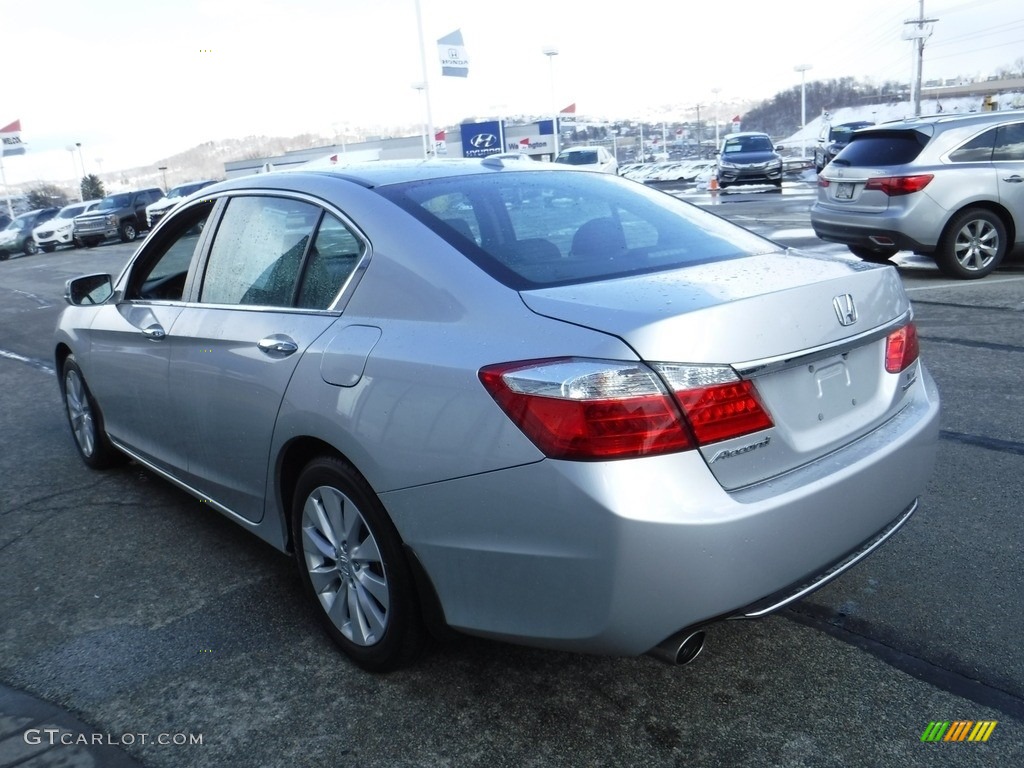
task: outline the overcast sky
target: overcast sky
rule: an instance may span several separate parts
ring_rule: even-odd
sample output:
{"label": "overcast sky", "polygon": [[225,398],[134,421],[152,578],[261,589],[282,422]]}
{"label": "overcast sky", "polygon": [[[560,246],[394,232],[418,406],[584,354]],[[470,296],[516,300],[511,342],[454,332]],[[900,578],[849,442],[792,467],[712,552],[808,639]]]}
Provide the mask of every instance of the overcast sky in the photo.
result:
{"label": "overcast sky", "polygon": [[[412,86],[423,80],[414,0],[0,0],[5,79],[0,88],[0,126],[20,118],[29,153],[3,161],[9,182],[73,177],[68,145],[80,141],[87,172],[149,164],[205,141],[248,136],[369,131],[424,121],[424,99]],[[807,0],[706,2],[659,0],[608,5],[582,0],[550,0],[546,3],[420,0],[434,124],[439,128],[473,115],[546,113],[575,101],[580,116],[682,120],[686,105],[722,103],[768,98],[801,82],[795,65],[810,64],[806,81],[844,77],[910,81],[913,45],[902,37],[919,10],[917,0],[858,0],[842,3]],[[1019,0],[925,0],[925,17],[938,19],[925,46],[924,79],[990,74],[1024,57],[1024,4]],[[441,78],[435,41],[460,27],[470,60],[469,78]],[[559,49],[552,61],[541,52],[546,46]]]}

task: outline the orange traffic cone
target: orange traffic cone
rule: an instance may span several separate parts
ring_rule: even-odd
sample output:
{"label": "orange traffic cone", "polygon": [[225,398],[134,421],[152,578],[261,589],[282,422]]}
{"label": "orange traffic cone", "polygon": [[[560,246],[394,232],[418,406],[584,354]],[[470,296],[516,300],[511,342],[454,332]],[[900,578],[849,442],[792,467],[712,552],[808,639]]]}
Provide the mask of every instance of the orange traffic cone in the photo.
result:
{"label": "orange traffic cone", "polygon": [[709,191],[714,192],[718,192],[719,188],[718,181],[716,176],[711,176],[709,184]]}

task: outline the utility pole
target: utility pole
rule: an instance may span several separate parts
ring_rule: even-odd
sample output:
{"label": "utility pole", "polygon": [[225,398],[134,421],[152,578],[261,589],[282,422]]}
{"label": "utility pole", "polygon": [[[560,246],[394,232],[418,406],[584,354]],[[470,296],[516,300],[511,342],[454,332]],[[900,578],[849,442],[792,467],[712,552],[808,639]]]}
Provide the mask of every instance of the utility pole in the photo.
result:
{"label": "utility pole", "polygon": [[700,115],[700,111],[703,104],[696,104],[697,126],[698,157],[703,158],[702,135],[702,127]]}
{"label": "utility pole", "polygon": [[914,70],[911,85],[915,116],[921,116],[921,100],[923,61],[923,52],[926,39],[933,33],[930,27],[926,29],[925,25],[937,22],[938,18],[924,18],[924,0],[919,0],[919,15],[917,19],[906,20],[903,25],[915,25],[916,29],[905,30],[903,37],[912,41],[916,41],[916,55],[914,59]]}

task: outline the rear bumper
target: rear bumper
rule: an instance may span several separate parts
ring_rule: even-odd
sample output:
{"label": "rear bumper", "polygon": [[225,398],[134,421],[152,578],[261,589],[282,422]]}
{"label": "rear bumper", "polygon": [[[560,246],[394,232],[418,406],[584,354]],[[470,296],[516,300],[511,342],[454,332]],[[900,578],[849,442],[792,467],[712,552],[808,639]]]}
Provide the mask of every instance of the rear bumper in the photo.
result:
{"label": "rear bumper", "polygon": [[[763,615],[807,594],[854,564],[906,522],[932,472],[938,432],[939,399],[933,382],[923,368],[918,390],[906,409],[875,431],[835,453],[765,483],[728,493],[715,481],[697,452],[615,462],[588,463],[547,460],[524,466],[381,495],[405,543],[416,553],[437,593],[447,622],[459,630],[516,642],[577,651],[630,655],[643,654],[679,630],[727,617]],[[483,509],[469,500],[490,499]]]}
{"label": "rear bumper", "polygon": [[939,210],[926,198],[922,197],[911,207],[892,207],[882,212],[868,213],[846,210],[817,200],[811,207],[811,225],[818,237],[826,241],[869,248],[892,248],[926,254],[936,251],[938,237],[943,229],[945,212]]}

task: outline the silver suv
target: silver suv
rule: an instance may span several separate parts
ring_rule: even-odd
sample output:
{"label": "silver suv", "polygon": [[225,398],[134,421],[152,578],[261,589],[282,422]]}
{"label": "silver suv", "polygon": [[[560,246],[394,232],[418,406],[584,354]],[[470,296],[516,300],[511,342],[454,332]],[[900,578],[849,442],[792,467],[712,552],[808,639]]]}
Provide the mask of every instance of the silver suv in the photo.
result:
{"label": "silver suv", "polygon": [[884,262],[903,249],[932,256],[945,274],[964,280],[984,277],[997,267],[1009,251],[1022,243],[1024,229],[1024,110],[949,116],[937,115],[888,123],[856,132],[849,143],[819,175],[817,200],[811,209],[811,221],[818,238],[847,245],[854,254],[867,261]]}

